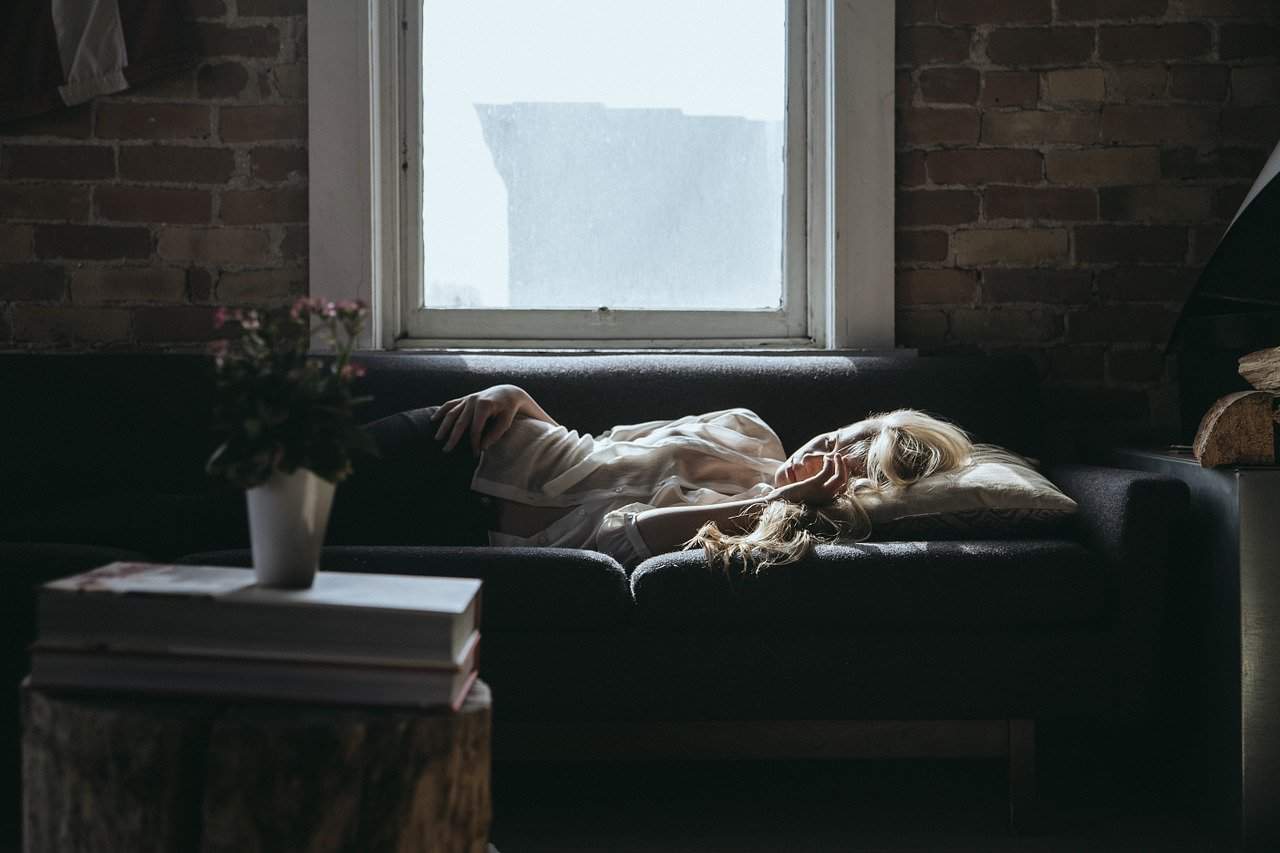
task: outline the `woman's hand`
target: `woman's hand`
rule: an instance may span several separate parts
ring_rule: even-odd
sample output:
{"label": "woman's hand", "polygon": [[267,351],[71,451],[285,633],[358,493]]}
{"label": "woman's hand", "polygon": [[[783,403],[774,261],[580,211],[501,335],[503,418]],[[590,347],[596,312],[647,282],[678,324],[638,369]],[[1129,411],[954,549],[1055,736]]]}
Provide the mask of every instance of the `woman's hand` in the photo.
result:
{"label": "woman's hand", "polygon": [[505,435],[516,418],[522,415],[552,423],[556,423],[533,399],[527,392],[515,385],[498,385],[443,403],[431,418],[440,425],[434,437],[438,440],[445,440],[444,452],[452,451],[469,431],[472,451],[477,454],[491,446]]}
{"label": "woman's hand", "polygon": [[778,478],[787,477],[786,483],[768,495],[769,500],[781,499],[791,502],[819,506],[832,503],[843,493],[850,478],[849,463],[844,454],[834,453],[808,454],[793,464],[789,462],[787,466],[789,470],[785,475],[780,470]]}

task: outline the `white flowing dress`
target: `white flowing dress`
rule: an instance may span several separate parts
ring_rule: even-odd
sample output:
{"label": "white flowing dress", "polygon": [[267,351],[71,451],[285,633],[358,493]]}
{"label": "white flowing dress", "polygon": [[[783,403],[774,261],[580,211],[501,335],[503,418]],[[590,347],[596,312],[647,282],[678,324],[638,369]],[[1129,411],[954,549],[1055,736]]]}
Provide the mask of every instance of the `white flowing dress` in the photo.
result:
{"label": "white flowing dress", "polygon": [[478,493],[536,506],[573,508],[570,512],[534,536],[522,537],[491,531],[488,539],[493,545],[559,547],[598,550],[630,568],[652,555],[636,529],[635,516],[649,508],[691,505],[706,505],[767,494],[772,490],[773,475],[786,457],[777,435],[753,411],[737,408],[671,420],[616,426],[596,437],[534,419],[518,418],[504,438],[481,455],[470,487]]}

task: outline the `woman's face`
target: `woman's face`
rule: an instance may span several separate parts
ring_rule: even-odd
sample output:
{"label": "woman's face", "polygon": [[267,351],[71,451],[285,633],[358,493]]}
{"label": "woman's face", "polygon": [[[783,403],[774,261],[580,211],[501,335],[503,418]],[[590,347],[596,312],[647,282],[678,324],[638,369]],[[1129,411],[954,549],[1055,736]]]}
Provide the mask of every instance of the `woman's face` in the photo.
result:
{"label": "woman's face", "polygon": [[821,469],[824,455],[839,453],[847,457],[849,475],[854,478],[864,476],[866,469],[866,454],[870,440],[880,429],[879,423],[874,418],[854,423],[840,429],[815,436],[789,457],[779,468],[774,477],[775,485],[783,485],[813,476]]}

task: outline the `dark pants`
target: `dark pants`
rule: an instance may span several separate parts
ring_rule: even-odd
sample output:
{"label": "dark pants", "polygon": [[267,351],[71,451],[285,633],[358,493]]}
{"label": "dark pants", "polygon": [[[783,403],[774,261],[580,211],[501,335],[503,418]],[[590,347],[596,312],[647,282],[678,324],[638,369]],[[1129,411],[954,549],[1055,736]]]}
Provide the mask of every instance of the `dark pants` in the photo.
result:
{"label": "dark pants", "polygon": [[491,502],[469,489],[477,460],[465,442],[447,454],[441,450],[443,442],[433,439],[437,426],[429,420],[435,406],[395,414],[364,426],[378,444],[380,457],[356,459],[353,474],[337,486],[327,542],[333,545],[485,545],[494,520]]}

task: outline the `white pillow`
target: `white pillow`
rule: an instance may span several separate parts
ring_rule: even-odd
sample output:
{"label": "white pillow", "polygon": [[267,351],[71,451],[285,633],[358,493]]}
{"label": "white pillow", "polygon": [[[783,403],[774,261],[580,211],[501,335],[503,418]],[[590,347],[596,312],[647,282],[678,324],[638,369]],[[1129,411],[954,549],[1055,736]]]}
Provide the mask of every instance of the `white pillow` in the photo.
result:
{"label": "white pillow", "polygon": [[894,540],[1002,538],[1060,533],[1077,509],[1077,504],[1037,471],[1031,461],[996,445],[975,444],[969,465],[929,477],[907,486],[890,486],[880,491],[861,494],[860,499],[872,523],[871,539]]}

